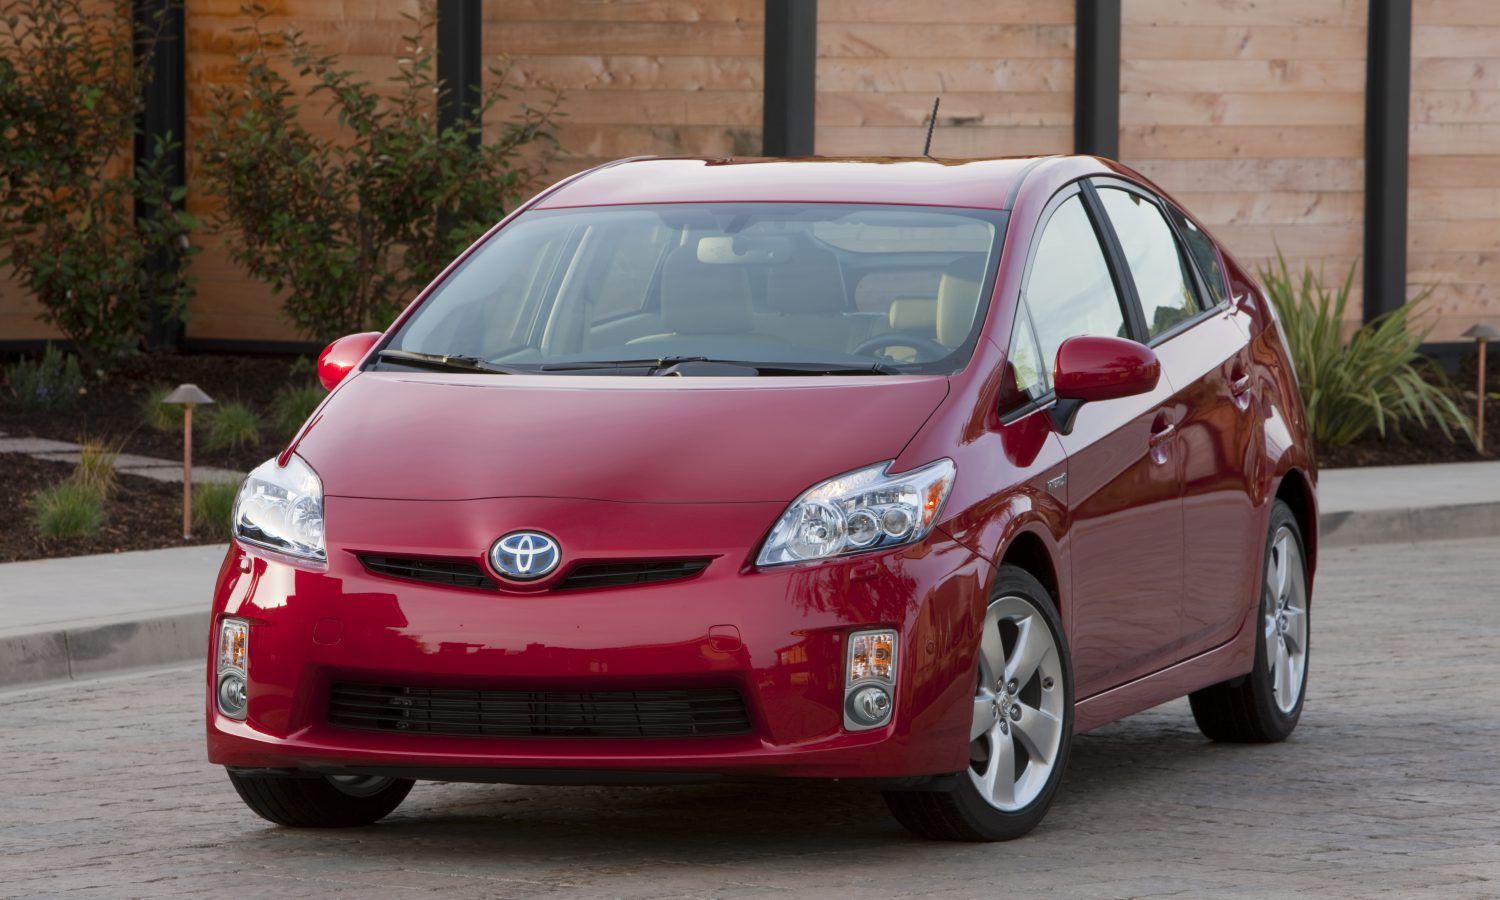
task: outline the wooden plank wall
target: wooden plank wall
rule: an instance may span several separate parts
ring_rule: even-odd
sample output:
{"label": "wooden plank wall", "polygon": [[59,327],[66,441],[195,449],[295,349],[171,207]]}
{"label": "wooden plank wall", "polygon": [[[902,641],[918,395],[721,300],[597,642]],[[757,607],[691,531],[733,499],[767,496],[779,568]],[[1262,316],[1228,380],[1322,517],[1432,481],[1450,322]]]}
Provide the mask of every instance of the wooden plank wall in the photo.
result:
{"label": "wooden plank wall", "polygon": [[[264,27],[276,31],[293,24],[318,48],[339,55],[343,66],[378,84],[394,76],[404,36],[414,31],[413,23],[402,16],[419,13],[419,0],[373,3],[340,0],[260,0],[271,14]],[[280,314],[280,305],[268,285],[254,280],[230,260],[225,236],[203,235],[198,238],[204,249],[194,260],[191,273],[197,278],[197,293],[190,303],[186,333],[189,338],[252,341],[296,340],[302,337]],[[199,161],[190,143],[206,123],[212,88],[235,80],[235,50],[247,39],[234,31],[246,24],[239,0],[186,0],[186,114],[190,140],[187,158],[189,211],[207,221],[216,207],[198,175]],[[339,133],[334,117],[325,115],[326,101],[306,103],[300,113],[303,123],[315,134],[329,136]],[[306,83],[293,74],[293,85]]]}
{"label": "wooden plank wall", "polygon": [[942,102],[932,147],[934,157],[964,157],[1067,153],[1072,147],[1074,0],[819,0],[819,12],[815,149],[819,155],[920,155],[934,96],[941,94]]}
{"label": "wooden plank wall", "polygon": [[[1338,282],[1362,253],[1364,118],[1368,6],[1365,0],[1127,0],[1123,5],[1121,126],[1121,156],[1184,203],[1221,238],[1242,262],[1254,268],[1273,257],[1278,243],[1295,273],[1305,263],[1324,267],[1328,279]],[[1359,271],[1347,313],[1356,321],[1361,312]]]}
{"label": "wooden plank wall", "polygon": [[[515,102],[537,102],[547,84],[563,90],[565,117],[558,132],[562,152],[549,168],[549,181],[609,160],[637,154],[688,155],[758,155],[761,148],[764,0],[483,0],[483,51],[487,61],[501,53],[514,60]],[[486,132],[493,135],[502,124],[487,119]]]}
{"label": "wooden plank wall", "polygon": [[1461,332],[1481,320],[1500,327],[1500,4],[1489,0],[1415,0],[1413,20],[1409,193],[1408,276],[1410,294],[1431,289],[1429,304],[1436,318],[1432,341],[1463,340]]}

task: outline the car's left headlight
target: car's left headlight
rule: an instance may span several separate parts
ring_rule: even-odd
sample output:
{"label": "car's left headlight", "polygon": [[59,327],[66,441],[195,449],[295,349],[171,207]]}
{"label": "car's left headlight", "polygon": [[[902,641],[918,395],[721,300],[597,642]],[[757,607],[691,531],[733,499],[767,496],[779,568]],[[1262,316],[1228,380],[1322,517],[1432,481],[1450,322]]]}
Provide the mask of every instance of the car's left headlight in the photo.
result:
{"label": "car's left headlight", "polygon": [[324,533],[323,490],[319,477],[301,458],[293,454],[283,468],[274,458],[260,465],[248,475],[237,496],[232,517],[234,535],[242,541],[317,562],[327,561]]}
{"label": "car's left headlight", "polygon": [[882,463],[832,478],[810,489],[791,504],[772,529],[756,562],[760,566],[771,566],[833,557],[916,542],[925,537],[937,520],[953,484],[956,468],[951,460],[944,459],[899,475],[886,475],[891,462]]}

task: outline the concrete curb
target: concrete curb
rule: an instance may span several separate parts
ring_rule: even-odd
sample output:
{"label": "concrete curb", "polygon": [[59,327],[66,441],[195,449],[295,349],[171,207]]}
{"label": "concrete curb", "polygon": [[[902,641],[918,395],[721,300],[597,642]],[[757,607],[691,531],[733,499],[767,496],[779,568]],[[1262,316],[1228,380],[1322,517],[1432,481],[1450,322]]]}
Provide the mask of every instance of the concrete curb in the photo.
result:
{"label": "concrete curb", "polygon": [[208,610],[130,621],[58,629],[0,637],[0,688],[36,682],[90,678],[120,670],[193,660],[205,656],[210,617]]}
{"label": "concrete curb", "polygon": [[[90,678],[121,670],[197,660],[205,657],[210,615],[206,609],[200,611],[145,617],[139,620],[45,630],[33,633],[0,636],[0,689],[38,682]],[[1320,518],[1320,547],[1328,548],[1500,536],[1500,502],[1463,505],[1324,513]]]}

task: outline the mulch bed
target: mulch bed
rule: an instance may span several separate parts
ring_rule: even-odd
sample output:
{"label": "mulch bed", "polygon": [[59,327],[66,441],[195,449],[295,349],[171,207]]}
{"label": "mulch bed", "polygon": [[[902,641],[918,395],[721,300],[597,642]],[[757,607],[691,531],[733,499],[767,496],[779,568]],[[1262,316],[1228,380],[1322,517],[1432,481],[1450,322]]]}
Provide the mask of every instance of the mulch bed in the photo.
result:
{"label": "mulch bed", "polygon": [[0,563],[31,559],[85,555],[222,542],[226,537],[197,535],[192,541],[183,541],[181,534],[181,485],[162,483],[136,476],[117,474],[115,486],[105,505],[105,525],[97,537],[45,543],[33,535],[30,525],[30,498],[36,491],[70,478],[74,465],[40,460],[21,454],[0,454],[0,461],[5,467],[5,477],[0,478],[0,509],[5,527],[0,527]]}

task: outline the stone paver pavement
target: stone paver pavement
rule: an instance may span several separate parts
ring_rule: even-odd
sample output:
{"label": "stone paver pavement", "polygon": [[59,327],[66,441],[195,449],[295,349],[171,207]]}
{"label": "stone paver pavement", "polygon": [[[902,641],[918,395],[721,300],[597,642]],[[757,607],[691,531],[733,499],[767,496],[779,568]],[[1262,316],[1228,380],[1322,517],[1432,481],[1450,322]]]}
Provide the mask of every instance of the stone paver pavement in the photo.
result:
{"label": "stone paver pavement", "polygon": [[1313,681],[1303,723],[1291,742],[1273,746],[1217,746],[1200,739],[1181,700],[1079,738],[1064,790],[1046,823],[1028,839],[1005,845],[942,845],[910,838],[888,817],[878,797],[854,787],[824,784],[613,789],[419,784],[404,806],[382,825],[351,831],[299,832],[272,827],[251,816],[202,752],[200,670],[184,669],[0,694],[0,896],[64,891],[84,898],[222,892],[235,898],[320,894],[485,897],[1035,896],[1500,897],[1500,599],[1495,588],[1500,542],[1484,541],[1327,550],[1314,599]]}

